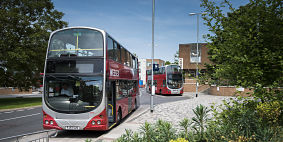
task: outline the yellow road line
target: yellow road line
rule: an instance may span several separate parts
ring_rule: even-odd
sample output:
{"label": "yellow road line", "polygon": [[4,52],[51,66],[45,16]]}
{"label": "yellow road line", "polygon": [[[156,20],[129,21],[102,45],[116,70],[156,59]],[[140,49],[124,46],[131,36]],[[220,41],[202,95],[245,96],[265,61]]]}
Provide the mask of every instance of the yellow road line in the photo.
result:
{"label": "yellow road line", "polygon": [[69,51],[82,50],[104,50],[101,48],[97,49],[67,49],[53,50],[49,50],[52,51]]}

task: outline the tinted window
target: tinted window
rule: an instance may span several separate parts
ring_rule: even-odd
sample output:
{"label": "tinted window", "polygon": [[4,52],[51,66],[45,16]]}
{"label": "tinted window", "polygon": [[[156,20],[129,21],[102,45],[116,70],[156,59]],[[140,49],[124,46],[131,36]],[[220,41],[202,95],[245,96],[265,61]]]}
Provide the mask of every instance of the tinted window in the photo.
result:
{"label": "tinted window", "polygon": [[45,81],[45,91],[44,95],[47,105],[52,109],[60,112],[69,113],[80,113],[90,111],[96,108],[101,102],[103,94],[103,80],[102,76],[94,76],[90,77],[76,76],[61,77],[59,76],[51,76],[47,75]]}
{"label": "tinted window", "polygon": [[98,31],[89,29],[67,29],[54,33],[51,39],[49,45],[48,57],[52,57],[71,56],[103,56],[103,38],[102,34]]}
{"label": "tinted window", "polygon": [[127,61],[126,59],[126,64],[127,66],[131,66],[131,57],[129,52],[127,51],[126,50]]}
{"label": "tinted window", "polygon": [[179,66],[175,65],[169,65],[169,67],[168,65],[166,69],[167,73],[181,72],[181,68]]}
{"label": "tinted window", "polygon": [[115,53],[116,49],[115,51],[116,48],[113,47],[116,47],[112,44],[114,44],[112,39],[109,37],[107,39],[107,46],[108,50],[107,48],[108,54],[109,59],[113,59],[114,61],[118,60],[116,58],[116,51]]}
{"label": "tinted window", "polygon": [[116,98],[118,99],[122,99],[133,95],[138,92],[137,91],[136,89],[137,87],[137,82],[136,80],[132,81],[124,80],[118,80],[116,83]]}
{"label": "tinted window", "polygon": [[103,59],[96,59],[94,60],[85,61],[83,60],[61,60],[51,61],[47,61],[47,73],[103,73]]}
{"label": "tinted window", "polygon": [[132,67],[136,69],[136,61],[134,56],[132,56]]}
{"label": "tinted window", "polygon": [[123,62],[120,62],[124,65],[128,64],[127,63],[127,57],[126,50],[123,48],[121,48],[121,52],[122,50],[121,55],[121,61]]}
{"label": "tinted window", "polygon": [[115,42],[114,43],[114,49],[116,49],[116,52],[117,60],[115,60],[121,63],[121,49],[119,45]]}

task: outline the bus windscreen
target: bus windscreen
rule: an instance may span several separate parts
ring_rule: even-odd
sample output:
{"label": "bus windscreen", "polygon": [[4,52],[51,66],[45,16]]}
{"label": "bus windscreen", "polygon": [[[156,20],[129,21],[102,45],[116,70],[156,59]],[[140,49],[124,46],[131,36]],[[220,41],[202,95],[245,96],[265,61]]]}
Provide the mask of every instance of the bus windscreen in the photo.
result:
{"label": "bus windscreen", "polygon": [[47,75],[45,81],[45,100],[47,105],[52,109],[58,112],[67,113],[78,113],[87,112],[92,110],[96,108],[101,102],[103,94],[102,91],[103,91],[102,76],[77,76],[73,75],[65,76],[60,77],[60,76]]}
{"label": "bus windscreen", "polygon": [[76,28],[72,28],[74,29],[69,29],[60,31],[55,33],[51,38],[49,46],[48,57],[77,56],[103,56],[103,37],[101,33],[101,32],[94,30],[90,29]]}

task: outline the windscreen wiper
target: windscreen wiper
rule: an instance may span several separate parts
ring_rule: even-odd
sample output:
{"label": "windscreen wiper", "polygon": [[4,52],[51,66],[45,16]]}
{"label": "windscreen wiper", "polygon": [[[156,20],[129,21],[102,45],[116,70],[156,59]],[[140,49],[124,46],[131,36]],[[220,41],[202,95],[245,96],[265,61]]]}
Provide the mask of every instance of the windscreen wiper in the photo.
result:
{"label": "windscreen wiper", "polygon": [[58,78],[52,75],[48,75],[47,73],[47,76],[49,76],[53,78],[58,79]]}
{"label": "windscreen wiper", "polygon": [[66,54],[60,54],[60,57],[73,57],[78,56],[76,54],[72,54],[68,53]]}
{"label": "windscreen wiper", "polygon": [[68,77],[78,80],[79,80],[78,77],[72,75],[68,75]]}

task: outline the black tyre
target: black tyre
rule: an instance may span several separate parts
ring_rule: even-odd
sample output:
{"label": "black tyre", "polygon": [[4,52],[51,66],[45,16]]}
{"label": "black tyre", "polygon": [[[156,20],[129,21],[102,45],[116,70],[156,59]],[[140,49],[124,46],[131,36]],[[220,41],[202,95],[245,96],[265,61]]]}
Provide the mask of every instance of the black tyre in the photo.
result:
{"label": "black tyre", "polygon": [[136,99],[135,100],[135,105],[134,109],[135,111],[138,107]]}
{"label": "black tyre", "polygon": [[119,109],[117,116],[117,124],[120,124],[121,123],[122,115],[121,109]]}

